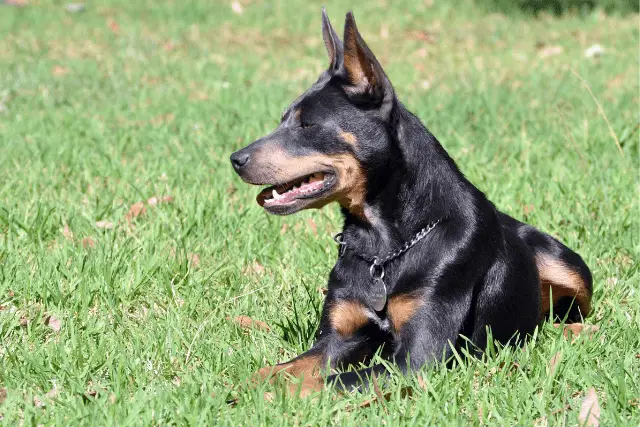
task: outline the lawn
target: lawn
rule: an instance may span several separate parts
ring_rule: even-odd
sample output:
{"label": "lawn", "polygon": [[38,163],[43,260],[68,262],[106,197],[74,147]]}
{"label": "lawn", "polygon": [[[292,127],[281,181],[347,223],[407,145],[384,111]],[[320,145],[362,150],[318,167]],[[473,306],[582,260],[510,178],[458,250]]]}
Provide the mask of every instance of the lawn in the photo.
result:
{"label": "lawn", "polygon": [[[638,15],[608,16],[598,11],[582,16],[507,16],[489,13],[468,2],[376,1],[360,6],[345,2],[325,1],[334,25],[341,28],[344,13],[353,7],[360,30],[390,75],[400,99],[427,124],[465,173],[499,208],[560,238],[582,255],[594,274],[594,312],[585,322],[601,329],[570,339],[550,324],[542,325],[525,349],[509,349],[447,369],[441,365],[422,370],[419,377],[397,378],[382,391],[390,396],[371,402],[376,394],[338,395],[329,389],[312,399],[287,398],[281,386],[243,387],[253,370],[288,359],[308,348],[313,338],[326,279],[338,253],[331,237],[342,225],[336,206],[289,217],[268,216],[254,201],[259,188],[243,184],[230,167],[229,154],[274,129],[285,107],[315,80],[327,63],[320,31],[320,5],[301,1],[139,1],[116,0],[88,2],[83,12],[69,12],[62,1],[32,1],[25,7],[0,6],[0,418],[5,425],[166,425],[322,425],[525,424],[578,424],[581,405],[589,389],[595,388],[603,425],[640,424],[640,292],[638,94]],[[245,315],[257,322],[241,327],[235,317]]]}

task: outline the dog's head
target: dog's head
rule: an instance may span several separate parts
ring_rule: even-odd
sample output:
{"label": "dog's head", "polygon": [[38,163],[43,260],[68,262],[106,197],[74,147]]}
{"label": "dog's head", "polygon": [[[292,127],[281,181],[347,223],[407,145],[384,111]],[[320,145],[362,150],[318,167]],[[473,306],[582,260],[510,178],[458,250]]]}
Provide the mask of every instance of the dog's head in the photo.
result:
{"label": "dog's head", "polygon": [[352,13],[347,13],[344,34],[344,43],[338,38],[323,8],[322,15],[322,33],[330,61],[329,67],[312,87],[291,104],[282,116],[280,125],[270,134],[231,155],[233,167],[243,180],[252,184],[269,186],[257,195],[257,202],[270,213],[284,215],[308,208],[319,208],[333,201],[337,201],[352,214],[362,217],[367,196],[368,184],[374,172],[379,172],[389,156],[390,140],[388,123],[395,100],[392,86],[379,63],[360,35]]}

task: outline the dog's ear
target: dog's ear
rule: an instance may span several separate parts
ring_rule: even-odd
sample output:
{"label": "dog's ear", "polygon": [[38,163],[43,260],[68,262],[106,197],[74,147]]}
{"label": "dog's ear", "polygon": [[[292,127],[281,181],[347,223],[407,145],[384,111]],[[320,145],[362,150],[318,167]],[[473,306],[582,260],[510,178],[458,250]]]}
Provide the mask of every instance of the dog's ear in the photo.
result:
{"label": "dog's ear", "polygon": [[342,42],[333,28],[330,22],[324,7],[322,7],[322,33],[325,45],[330,61],[329,71],[334,72],[341,64],[343,56],[343,47]]}
{"label": "dog's ear", "polygon": [[344,34],[344,68],[348,85],[345,90],[352,98],[370,103],[378,103],[389,102],[393,97],[393,89],[391,84],[378,61],[365,42],[358,31],[353,13],[349,12],[346,16],[346,20]]}

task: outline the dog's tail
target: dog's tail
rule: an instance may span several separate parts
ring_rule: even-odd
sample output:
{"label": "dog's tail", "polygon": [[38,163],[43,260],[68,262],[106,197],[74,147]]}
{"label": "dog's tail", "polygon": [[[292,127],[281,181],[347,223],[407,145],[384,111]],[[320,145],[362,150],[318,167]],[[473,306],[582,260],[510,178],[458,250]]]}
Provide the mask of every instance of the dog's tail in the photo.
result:
{"label": "dog's tail", "polygon": [[552,310],[554,319],[563,319],[569,322],[579,322],[591,313],[592,285],[592,275],[586,264],[580,256],[556,239],[527,224],[522,223],[505,214],[501,214],[501,221],[503,226],[517,233],[527,246],[533,255],[537,268],[540,281],[542,300],[542,314],[548,317]]}

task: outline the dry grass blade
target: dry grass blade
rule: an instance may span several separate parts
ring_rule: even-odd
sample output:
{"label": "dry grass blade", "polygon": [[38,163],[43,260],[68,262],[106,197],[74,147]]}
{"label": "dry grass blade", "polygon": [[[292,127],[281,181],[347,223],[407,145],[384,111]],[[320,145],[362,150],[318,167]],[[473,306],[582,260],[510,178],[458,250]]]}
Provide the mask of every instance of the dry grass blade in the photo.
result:
{"label": "dry grass blade", "polygon": [[371,378],[372,380],[374,392],[376,395],[378,400],[382,406],[384,411],[388,416],[388,410],[386,407],[385,401],[385,397],[382,393],[382,392],[378,383],[377,376],[373,373]]}
{"label": "dry grass blade", "polygon": [[598,111],[603,118],[607,125],[610,133],[617,146],[618,150],[622,156],[625,156],[618,138],[615,133],[606,115],[602,106],[593,93],[589,85],[584,78],[577,73],[572,67],[571,72],[579,79],[594,101],[597,105]]}

